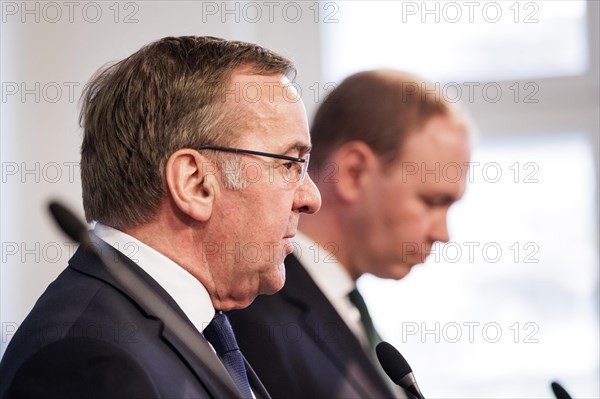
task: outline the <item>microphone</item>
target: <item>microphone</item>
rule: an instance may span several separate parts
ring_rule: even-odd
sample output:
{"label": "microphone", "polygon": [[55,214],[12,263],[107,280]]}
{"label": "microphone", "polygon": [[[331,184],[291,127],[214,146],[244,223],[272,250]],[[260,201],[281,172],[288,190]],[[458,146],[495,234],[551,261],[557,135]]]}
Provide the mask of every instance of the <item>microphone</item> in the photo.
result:
{"label": "microphone", "polygon": [[397,349],[387,342],[381,342],[376,347],[376,355],[382,367],[390,379],[396,384],[400,386],[405,390],[419,399],[425,399],[417,383],[410,366]]}
{"label": "microphone", "polygon": [[88,247],[92,250],[93,246],[89,245],[92,243],[85,224],[81,221],[65,207],[58,202],[53,201],[48,206],[49,210],[55,221],[59,226],[63,232],[75,241]]}
{"label": "microphone", "polygon": [[551,387],[557,399],[572,399],[572,398],[569,394],[558,382],[555,381],[551,383]]}

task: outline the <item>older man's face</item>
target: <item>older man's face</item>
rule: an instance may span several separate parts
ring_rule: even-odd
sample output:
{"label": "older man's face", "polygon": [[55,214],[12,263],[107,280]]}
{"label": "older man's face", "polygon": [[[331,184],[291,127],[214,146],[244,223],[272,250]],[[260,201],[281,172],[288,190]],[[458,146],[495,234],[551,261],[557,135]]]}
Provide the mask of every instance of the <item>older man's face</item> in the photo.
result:
{"label": "older man's face", "polygon": [[[218,258],[213,257],[211,268],[215,289],[224,309],[246,307],[259,294],[271,294],[282,288],[285,280],[284,258],[292,251],[290,240],[296,233],[300,213],[314,213],[321,206],[319,191],[307,175],[303,184],[296,181],[288,169],[301,166],[290,161],[245,154],[235,154],[245,187],[237,190],[225,189],[221,191],[214,216],[220,225],[215,241],[219,244]],[[235,74],[231,80],[225,104],[243,121],[241,131],[235,132],[238,139],[234,146],[243,149],[297,157],[302,157],[309,151],[311,143],[304,106],[294,89],[284,77]]]}
{"label": "older man's face", "polygon": [[464,194],[470,155],[468,137],[463,128],[456,125],[448,118],[439,116],[432,119],[419,131],[413,133],[407,138],[399,158],[389,171],[380,174],[363,196],[363,214],[358,217],[361,228],[358,233],[357,243],[360,247],[354,260],[362,273],[370,273],[383,278],[399,279],[408,274],[412,266],[425,261],[435,241],[446,242],[450,239],[447,227],[447,214],[449,207]]}

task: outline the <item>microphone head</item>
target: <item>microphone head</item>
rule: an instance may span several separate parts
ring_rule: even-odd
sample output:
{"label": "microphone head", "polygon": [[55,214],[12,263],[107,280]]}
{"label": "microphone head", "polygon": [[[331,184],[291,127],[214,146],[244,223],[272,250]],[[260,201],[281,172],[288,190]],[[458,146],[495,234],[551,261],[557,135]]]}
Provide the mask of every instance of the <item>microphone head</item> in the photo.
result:
{"label": "microphone head", "polygon": [[400,385],[400,381],[404,377],[412,372],[411,367],[398,350],[390,344],[386,342],[381,342],[376,347],[376,355],[382,367],[390,379],[396,384]]}
{"label": "microphone head", "polygon": [[557,399],[572,399],[572,398],[569,394],[559,383],[555,381],[551,383],[551,387]]}
{"label": "microphone head", "polygon": [[89,244],[90,240],[86,225],[82,222],[73,213],[60,203],[55,201],[51,201],[48,207],[51,214],[64,233],[68,235],[72,239],[81,244]]}

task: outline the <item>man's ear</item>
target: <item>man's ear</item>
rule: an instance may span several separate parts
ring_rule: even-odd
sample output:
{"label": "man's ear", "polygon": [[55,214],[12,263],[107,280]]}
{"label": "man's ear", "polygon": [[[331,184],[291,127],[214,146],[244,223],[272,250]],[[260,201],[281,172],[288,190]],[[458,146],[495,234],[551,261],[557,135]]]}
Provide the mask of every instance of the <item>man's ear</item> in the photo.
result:
{"label": "man's ear", "polygon": [[192,149],[181,149],[172,154],[168,159],[165,170],[165,174],[168,190],[173,201],[180,210],[182,212],[197,221],[203,222],[209,220],[211,216],[216,192],[218,185],[215,174],[216,170],[214,163],[209,161],[198,152]]}
{"label": "man's ear", "polygon": [[368,187],[376,173],[379,171],[379,162],[377,157],[369,146],[365,143],[361,141],[352,141],[345,144],[339,148],[331,159],[337,167],[337,184],[335,184],[335,191],[340,200],[347,203],[352,203],[356,202]]}

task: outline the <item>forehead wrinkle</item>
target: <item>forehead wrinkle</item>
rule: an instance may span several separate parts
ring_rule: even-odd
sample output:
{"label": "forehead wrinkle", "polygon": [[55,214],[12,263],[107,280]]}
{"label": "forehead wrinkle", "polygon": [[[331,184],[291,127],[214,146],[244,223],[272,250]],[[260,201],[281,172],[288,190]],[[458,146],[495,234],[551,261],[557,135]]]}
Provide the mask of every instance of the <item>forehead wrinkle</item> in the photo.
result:
{"label": "forehead wrinkle", "polygon": [[[254,102],[241,101],[231,105],[230,111],[233,117],[239,121],[239,128],[252,136],[256,144],[260,143],[265,146],[262,150],[283,155],[296,151],[302,156],[309,152],[312,148],[308,131],[308,124],[302,127],[297,123],[296,116],[298,106],[296,101],[290,104],[289,96],[285,97],[284,92],[290,89],[279,80],[275,81],[270,76],[237,76],[242,82],[248,78],[255,79],[262,90],[258,101]],[[292,131],[282,131],[275,134],[261,134],[275,129],[292,129]],[[295,116],[290,120],[290,112]],[[287,138],[284,142],[282,138]]]}
{"label": "forehead wrinkle", "polygon": [[[228,90],[232,91],[240,96],[234,101],[230,101],[231,97],[228,97],[225,105],[229,111],[233,113],[235,117],[244,119],[244,127],[254,129],[266,129],[271,121],[277,117],[280,109],[283,105],[279,99],[285,99],[283,93],[286,88],[282,83],[283,76],[277,75],[261,75],[252,73],[244,69],[240,69],[233,74],[228,85]],[[255,95],[259,96],[255,102],[250,98]],[[254,93],[254,86],[258,89],[258,93]],[[249,85],[253,85],[250,93]],[[237,92],[241,90],[241,94]]]}
{"label": "forehead wrinkle", "polygon": [[273,106],[262,100],[255,103],[248,103],[243,101],[226,104],[227,110],[232,121],[234,121],[233,125],[237,131],[233,132],[238,140],[249,135],[260,139],[258,132],[266,132],[276,119],[277,121],[277,115]]}

